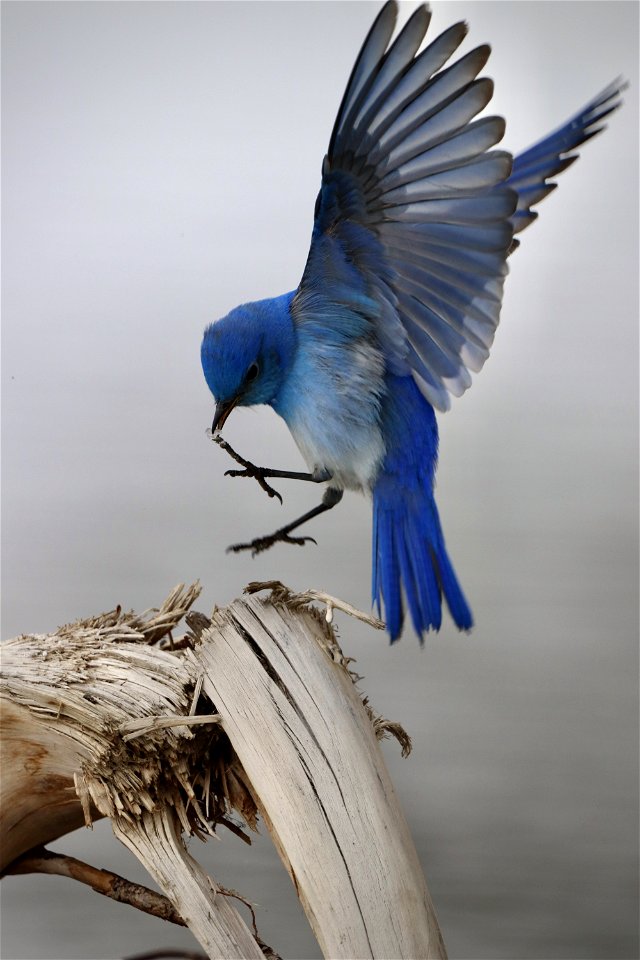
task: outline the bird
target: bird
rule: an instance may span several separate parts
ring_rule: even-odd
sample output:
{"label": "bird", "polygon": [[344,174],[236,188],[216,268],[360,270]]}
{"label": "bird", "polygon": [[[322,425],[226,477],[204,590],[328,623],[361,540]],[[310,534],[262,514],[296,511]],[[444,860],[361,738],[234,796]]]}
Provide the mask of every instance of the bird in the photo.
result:
{"label": "bird", "polygon": [[[499,319],[508,258],[519,246],[518,234],[538,217],[535,208],[557,185],[553,179],[576,161],[578,148],[605,128],[604,119],[622,104],[623,79],[615,80],[560,127],[517,156],[496,147],[505,133],[505,119],[496,115],[479,115],[493,98],[494,82],[482,74],[491,50],[485,43],[454,59],[468,29],[465,22],[457,22],[423,46],[432,16],[427,5],[419,6],[393,39],[399,6],[390,0],[379,11],[352,69],[323,160],[308,258],[299,287],[282,295],[240,305],[206,327],[200,351],[204,377],[216,403],[211,433],[243,467],[226,473],[257,479],[270,496],[280,496],[267,481],[280,477],[326,485],[320,505],[273,533],[229,548],[259,553],[279,542],[302,545],[314,538],[292,534],[303,524],[338,505],[346,489],[372,497],[372,599],[393,644],[403,633],[407,609],[420,644],[429,632],[441,629],[444,604],[459,631],[471,631],[474,617],[448,554],[434,494],[438,446],[436,411],[443,414],[467,389],[489,356]],[[309,469],[301,472],[258,467],[234,452],[222,439],[221,430],[235,407],[268,404],[286,423]]]}

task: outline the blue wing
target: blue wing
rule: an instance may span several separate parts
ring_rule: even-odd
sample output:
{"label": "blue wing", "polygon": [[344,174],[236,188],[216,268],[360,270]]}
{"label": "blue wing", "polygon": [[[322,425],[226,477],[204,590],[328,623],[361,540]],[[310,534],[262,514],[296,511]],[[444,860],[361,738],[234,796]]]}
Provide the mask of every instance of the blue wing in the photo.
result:
{"label": "blue wing", "polygon": [[487,356],[499,315],[501,295],[517,197],[505,184],[513,163],[510,153],[490,149],[503,137],[505,123],[499,116],[472,120],[488,104],[494,90],[491,79],[477,79],[489,56],[489,46],[481,46],[447,66],[466,34],[466,24],[457,22],[418,54],[431,17],[426,7],[419,7],[390,46],[397,11],[394,0],[385,4],[368,35],[354,67],[337,116],[323,170],[309,259],[292,308],[297,323],[325,323],[329,335],[361,336],[365,330],[379,341],[389,368],[395,373],[412,374],[424,395],[438,409],[448,409],[450,392],[459,396],[472,382],[467,368],[479,370]]}
{"label": "blue wing", "polygon": [[457,22],[418,53],[431,19],[426,6],[419,7],[391,44],[397,10],[395,0],[388,1],[374,22],[353,69],[337,117],[324,163],[309,258],[291,309],[297,324],[320,324],[327,335],[347,341],[366,335],[379,344],[390,372],[412,376],[426,399],[441,411],[450,407],[450,394],[458,396],[471,385],[470,371],[479,371],[487,358],[499,319],[507,257],[513,246],[513,234],[535,217],[530,208],[553,188],[546,180],[572,162],[564,153],[590,137],[616,94],[597,99],[564,128],[527,152],[514,164],[509,152],[493,149],[504,135],[505,121],[496,115],[474,119],[493,97],[493,81],[478,76],[489,58],[490,47],[481,45],[453,63],[448,63],[466,35],[466,24]]}
{"label": "blue wing", "polygon": [[[538,215],[532,208],[556,188],[557,184],[549,180],[566,169],[578,159],[579,154],[573,151],[606,128],[603,120],[621,105],[621,94],[627,85],[619,77],[562,126],[514,158],[512,173],[507,183],[518,193],[518,206],[511,220],[515,234],[520,232],[536,219]],[[514,240],[512,250],[519,244]]]}

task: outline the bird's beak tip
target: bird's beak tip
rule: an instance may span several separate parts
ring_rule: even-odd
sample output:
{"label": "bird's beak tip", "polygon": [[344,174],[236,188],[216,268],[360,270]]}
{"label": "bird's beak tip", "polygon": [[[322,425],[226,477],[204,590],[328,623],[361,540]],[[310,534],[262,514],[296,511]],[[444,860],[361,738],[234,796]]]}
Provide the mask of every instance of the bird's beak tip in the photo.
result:
{"label": "bird's beak tip", "polygon": [[223,427],[225,422],[237,402],[234,400],[232,401],[221,401],[216,404],[214,416],[211,429],[212,434],[215,435],[219,433]]}

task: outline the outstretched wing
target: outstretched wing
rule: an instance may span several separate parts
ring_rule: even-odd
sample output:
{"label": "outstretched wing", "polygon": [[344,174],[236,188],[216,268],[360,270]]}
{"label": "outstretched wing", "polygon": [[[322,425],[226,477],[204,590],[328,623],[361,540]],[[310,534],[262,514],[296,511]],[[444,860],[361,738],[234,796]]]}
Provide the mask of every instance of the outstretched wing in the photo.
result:
{"label": "outstretched wing", "polygon": [[[512,173],[507,183],[517,192],[518,198],[517,208],[511,219],[515,233],[522,231],[539,216],[532,208],[556,188],[557,184],[549,179],[564,171],[578,159],[579,154],[573,151],[606,128],[602,120],[621,106],[621,94],[627,85],[619,77],[562,126],[514,158]],[[520,241],[513,240],[512,251]]]}
{"label": "outstretched wing", "polygon": [[431,17],[425,6],[416,11],[390,46],[396,15],[396,2],[389,0],[375,20],[354,67],[333,130],[316,207],[312,243],[305,271],[292,306],[296,322],[324,324],[328,334],[347,339],[367,331],[381,343],[388,364],[394,372],[412,374],[426,398],[441,411],[450,407],[449,392],[459,396],[471,383],[470,370],[479,370],[487,358],[498,321],[507,256],[512,239],[517,196],[505,183],[513,167],[510,153],[490,149],[502,138],[505,124],[501,117],[474,118],[488,103],[494,90],[491,79],[477,79],[489,56],[490,47],[481,45],[449,66],[445,66],[468,32],[464,22],[453,25],[418,54]]}
{"label": "outstretched wing", "polygon": [[424,396],[440,411],[450,407],[450,394],[459,396],[471,385],[470,371],[479,372],[487,358],[499,319],[507,257],[519,242],[512,237],[538,216],[532,208],[556,186],[548,181],[577,159],[572,151],[602,129],[601,120],[620,104],[621,83],[612,84],[566,124],[515,159],[505,151],[492,149],[502,138],[506,124],[500,116],[473,119],[492,99],[493,81],[478,77],[491,51],[485,44],[448,65],[467,32],[465,23],[456,23],[419,52],[431,18],[426,7],[419,7],[392,44],[397,4],[389,0],[378,15],[363,45],[346,88],[324,161],[309,258],[292,307],[296,323],[316,324],[325,335],[344,341],[367,335],[377,340],[393,373],[412,374]]}

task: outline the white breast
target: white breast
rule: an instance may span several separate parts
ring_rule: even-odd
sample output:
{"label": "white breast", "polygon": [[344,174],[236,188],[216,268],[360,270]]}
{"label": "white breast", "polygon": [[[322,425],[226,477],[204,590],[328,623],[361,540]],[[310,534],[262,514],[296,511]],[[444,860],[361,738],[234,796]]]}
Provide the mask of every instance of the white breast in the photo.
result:
{"label": "white breast", "polygon": [[332,486],[350,489],[368,490],[372,486],[384,456],[385,447],[380,427],[380,403],[384,389],[384,364],[378,350],[364,340],[348,347],[322,344],[318,349],[308,349],[298,352],[276,409],[284,418],[310,470],[323,469],[332,473]]}

